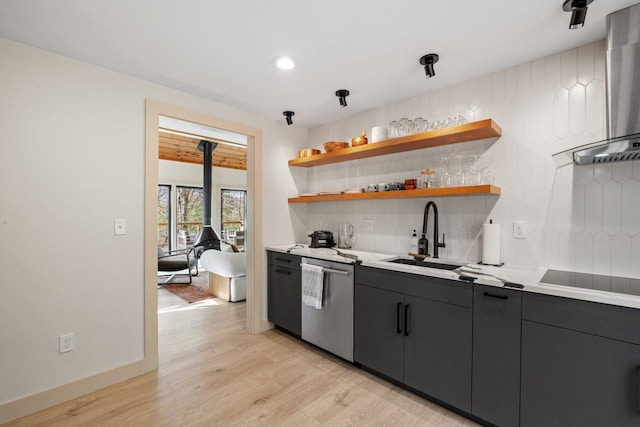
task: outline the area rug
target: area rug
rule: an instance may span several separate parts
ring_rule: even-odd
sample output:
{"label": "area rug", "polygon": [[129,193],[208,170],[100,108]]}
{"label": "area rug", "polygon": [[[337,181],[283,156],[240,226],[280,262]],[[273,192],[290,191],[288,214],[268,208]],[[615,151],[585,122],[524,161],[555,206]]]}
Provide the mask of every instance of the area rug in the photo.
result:
{"label": "area rug", "polygon": [[167,284],[159,287],[173,293],[189,303],[198,302],[207,299],[216,298],[208,292],[208,290],[195,286],[191,285]]}

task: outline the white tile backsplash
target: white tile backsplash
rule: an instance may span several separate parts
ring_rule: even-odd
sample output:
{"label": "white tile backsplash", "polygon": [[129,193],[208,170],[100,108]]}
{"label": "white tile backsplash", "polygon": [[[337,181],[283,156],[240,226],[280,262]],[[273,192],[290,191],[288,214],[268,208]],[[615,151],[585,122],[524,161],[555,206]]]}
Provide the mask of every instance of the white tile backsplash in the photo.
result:
{"label": "white tile backsplash", "polygon": [[[339,190],[383,182],[403,181],[415,177],[421,168],[440,168],[440,156],[461,151],[474,153],[493,161],[494,183],[502,188],[501,196],[433,197],[438,207],[440,239],[446,233],[446,248],[440,251],[443,257],[474,260],[481,259],[482,224],[490,219],[502,225],[502,253],[504,262],[626,276],[640,276],[640,233],[640,161],[581,167],[571,165],[557,170],[551,158],[552,154],[582,143],[589,143],[603,138],[605,118],[605,42],[599,41],[591,44],[399,102],[312,129],[309,134],[311,147],[322,148],[323,142],[357,136],[363,130],[370,132],[373,126],[386,125],[393,119],[422,117],[431,121],[462,113],[469,121],[492,118],[503,128],[503,135],[499,140],[460,144],[309,168],[306,174],[296,174],[297,179],[309,180],[297,186],[313,192]],[[357,238],[355,248],[406,253],[413,229],[421,233],[424,207],[429,199],[405,199],[310,203],[306,212],[309,233],[320,225],[337,233],[339,223],[348,222],[354,225]],[[527,240],[517,240],[512,237],[513,220],[526,220]],[[363,226],[364,219],[374,220],[373,230],[365,233]],[[430,219],[427,238],[432,241],[432,224]]]}

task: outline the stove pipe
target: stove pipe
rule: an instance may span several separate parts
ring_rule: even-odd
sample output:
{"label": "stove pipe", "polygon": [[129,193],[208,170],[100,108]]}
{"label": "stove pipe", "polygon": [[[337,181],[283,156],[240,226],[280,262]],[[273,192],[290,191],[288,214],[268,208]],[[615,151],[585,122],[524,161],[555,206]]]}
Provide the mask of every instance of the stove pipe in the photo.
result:
{"label": "stove pipe", "polygon": [[196,257],[199,258],[204,251],[211,249],[220,250],[220,238],[213,228],[211,224],[212,184],[212,156],[213,150],[217,147],[217,143],[205,140],[201,140],[198,145],[198,149],[203,152],[204,157],[203,160],[204,171],[203,180],[203,227],[195,242],[194,247]]}

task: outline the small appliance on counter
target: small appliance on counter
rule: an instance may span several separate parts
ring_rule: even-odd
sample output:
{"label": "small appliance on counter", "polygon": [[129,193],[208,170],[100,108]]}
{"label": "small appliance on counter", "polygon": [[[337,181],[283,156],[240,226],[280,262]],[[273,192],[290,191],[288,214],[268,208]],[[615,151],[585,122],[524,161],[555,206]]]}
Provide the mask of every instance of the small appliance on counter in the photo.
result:
{"label": "small appliance on counter", "polygon": [[312,233],[307,237],[311,237],[311,244],[308,246],[311,248],[331,248],[336,245],[334,241],[333,234],[331,231],[323,230],[317,230]]}

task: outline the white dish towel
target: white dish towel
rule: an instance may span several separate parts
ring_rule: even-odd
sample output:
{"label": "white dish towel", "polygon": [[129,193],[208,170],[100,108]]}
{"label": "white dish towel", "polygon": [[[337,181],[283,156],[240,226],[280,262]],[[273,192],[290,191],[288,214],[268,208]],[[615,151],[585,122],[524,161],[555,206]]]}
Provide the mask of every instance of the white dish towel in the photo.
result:
{"label": "white dish towel", "polygon": [[302,300],[303,304],[313,307],[317,309],[322,309],[324,286],[324,275],[323,268],[319,266],[307,264],[302,264]]}

